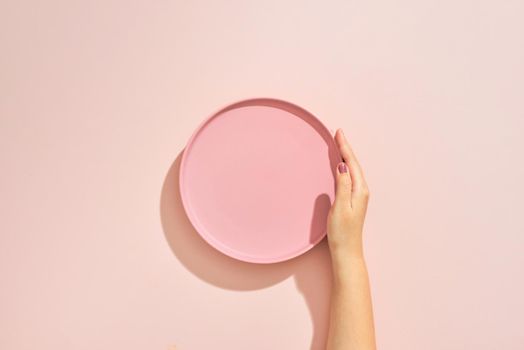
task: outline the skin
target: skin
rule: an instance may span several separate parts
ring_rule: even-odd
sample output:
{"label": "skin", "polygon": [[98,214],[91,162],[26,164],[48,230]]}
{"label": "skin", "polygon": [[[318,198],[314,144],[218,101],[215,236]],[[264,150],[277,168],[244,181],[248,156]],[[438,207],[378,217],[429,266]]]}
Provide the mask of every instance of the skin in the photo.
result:
{"label": "skin", "polygon": [[[327,233],[333,272],[333,285],[331,295],[330,322],[327,345],[327,350],[375,350],[376,346],[372,305],[368,274],[364,256],[362,235],[369,197],[369,190],[359,163],[345,137],[343,132],[340,128],[334,136],[343,160],[337,167],[335,199],[328,216]],[[343,172],[344,164],[347,171]]]}

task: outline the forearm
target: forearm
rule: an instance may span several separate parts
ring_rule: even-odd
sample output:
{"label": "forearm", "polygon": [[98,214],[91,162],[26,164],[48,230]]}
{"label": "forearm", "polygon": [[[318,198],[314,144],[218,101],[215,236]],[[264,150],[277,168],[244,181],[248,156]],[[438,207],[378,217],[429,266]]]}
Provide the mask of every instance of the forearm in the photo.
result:
{"label": "forearm", "polygon": [[353,253],[337,256],[335,253],[332,257],[333,267],[333,283],[331,297],[331,304],[330,325],[327,348],[329,350],[372,350],[376,349],[372,306],[367,268],[363,255],[359,249]]}

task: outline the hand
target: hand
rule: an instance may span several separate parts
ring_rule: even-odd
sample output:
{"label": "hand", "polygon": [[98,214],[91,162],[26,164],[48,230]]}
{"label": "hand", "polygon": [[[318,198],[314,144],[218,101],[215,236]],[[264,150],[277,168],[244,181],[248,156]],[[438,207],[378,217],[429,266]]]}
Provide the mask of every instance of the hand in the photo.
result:
{"label": "hand", "polygon": [[332,258],[333,264],[345,263],[350,257],[363,258],[362,234],[367,208],[369,195],[369,191],[360,166],[341,129],[338,129],[335,135],[335,140],[344,161],[337,165],[336,174],[336,190],[335,199],[328,215],[327,230],[328,242]]}

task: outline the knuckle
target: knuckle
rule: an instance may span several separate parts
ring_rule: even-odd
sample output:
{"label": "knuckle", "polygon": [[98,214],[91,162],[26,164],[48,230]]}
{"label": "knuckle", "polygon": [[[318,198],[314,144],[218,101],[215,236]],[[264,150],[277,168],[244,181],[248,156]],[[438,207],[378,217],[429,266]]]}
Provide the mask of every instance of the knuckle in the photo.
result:
{"label": "knuckle", "polygon": [[335,202],[332,208],[331,207],[330,215],[339,216],[345,216],[350,215],[351,211],[351,206],[349,202],[350,201],[342,200],[337,200],[339,201],[335,201]]}

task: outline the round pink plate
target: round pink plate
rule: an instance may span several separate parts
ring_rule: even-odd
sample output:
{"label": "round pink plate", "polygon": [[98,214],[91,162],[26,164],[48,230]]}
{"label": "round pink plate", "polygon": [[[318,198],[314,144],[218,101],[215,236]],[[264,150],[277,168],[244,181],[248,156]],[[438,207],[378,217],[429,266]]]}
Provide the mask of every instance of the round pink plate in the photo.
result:
{"label": "round pink plate", "polygon": [[311,113],[293,104],[276,99],[260,98],[238,102],[222,109],[203,122],[191,137],[183,153],[180,169],[180,190],[182,202],[188,217],[197,232],[211,245],[223,253],[239,260],[256,263],[274,263],[293,258],[309,250],[325,236],[327,215],[334,196],[334,169],[341,159],[330,131]]}

